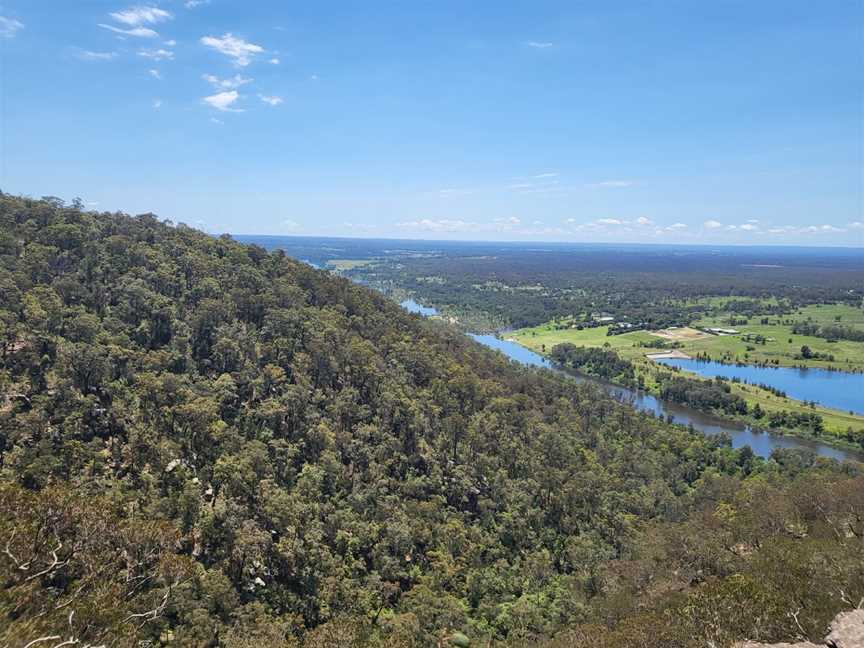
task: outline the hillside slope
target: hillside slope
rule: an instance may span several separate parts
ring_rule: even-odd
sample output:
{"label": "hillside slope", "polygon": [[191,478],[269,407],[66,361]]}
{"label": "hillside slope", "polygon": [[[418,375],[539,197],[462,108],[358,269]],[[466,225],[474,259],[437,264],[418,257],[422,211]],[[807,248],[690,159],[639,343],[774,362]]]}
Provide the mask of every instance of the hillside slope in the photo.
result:
{"label": "hillside slope", "polygon": [[864,495],[859,471],[790,452],[767,462],[623,407],[590,387],[519,369],[446,327],[418,320],[375,293],[277,254],[158,221],[153,215],[95,214],[55,201],[0,196],[0,643],[15,648],[48,636],[42,646],[74,639],[79,645],[284,646],[431,646],[460,630],[475,644],[696,646],[742,639],[819,638],[833,614],[864,596]]}

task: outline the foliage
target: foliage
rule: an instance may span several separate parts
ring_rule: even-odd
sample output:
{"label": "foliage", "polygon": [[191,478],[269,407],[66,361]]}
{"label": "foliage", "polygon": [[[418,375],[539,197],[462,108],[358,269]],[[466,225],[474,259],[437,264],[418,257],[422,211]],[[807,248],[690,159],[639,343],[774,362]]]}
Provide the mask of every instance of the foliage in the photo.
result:
{"label": "foliage", "polygon": [[630,410],[588,386],[517,368],[450,329],[409,315],[377,294],[284,256],[143,216],[88,212],[53,199],[36,200],[0,195],[0,386],[0,644],[19,647],[41,638],[49,645],[312,646],[436,646],[459,633],[478,645],[578,645],[579,637],[614,637],[617,645],[648,645],[638,637],[679,639],[689,623],[702,623],[725,642],[742,618],[758,615],[772,637],[793,636],[788,605],[807,607],[801,622],[808,634],[861,590],[862,485],[855,469],[796,455],[765,462],[741,450]]}

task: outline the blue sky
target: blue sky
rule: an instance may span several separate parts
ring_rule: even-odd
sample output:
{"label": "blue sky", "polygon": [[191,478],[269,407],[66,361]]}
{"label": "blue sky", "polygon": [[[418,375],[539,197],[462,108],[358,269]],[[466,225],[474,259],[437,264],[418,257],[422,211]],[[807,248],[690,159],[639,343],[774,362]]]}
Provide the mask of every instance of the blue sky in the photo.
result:
{"label": "blue sky", "polygon": [[294,3],[274,0],[55,1],[7,0],[0,9],[0,147],[0,186],[5,192],[81,198],[95,209],[153,213],[214,232],[456,239],[844,245],[864,245],[862,87],[864,16],[860,1],[729,1],[390,1]]}

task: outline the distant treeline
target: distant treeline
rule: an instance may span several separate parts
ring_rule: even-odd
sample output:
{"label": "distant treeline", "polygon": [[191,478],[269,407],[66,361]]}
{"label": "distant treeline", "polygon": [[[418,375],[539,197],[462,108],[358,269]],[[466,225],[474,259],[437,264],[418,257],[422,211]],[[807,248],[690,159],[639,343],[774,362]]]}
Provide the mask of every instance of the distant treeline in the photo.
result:
{"label": "distant treeline", "polygon": [[[595,250],[561,252],[512,249],[467,256],[448,249],[435,255],[390,257],[372,266],[353,269],[349,274],[385,291],[398,287],[408,291],[426,305],[446,305],[452,312],[467,313],[483,312],[513,328],[533,326],[559,318],[587,324],[593,313],[602,312],[616,319],[653,329],[687,325],[719,309],[732,314],[733,326],[755,316],[780,315],[811,304],[824,303],[860,304],[864,273],[862,266],[841,271],[824,266],[785,266],[782,275],[758,271],[727,260],[699,254],[682,256],[666,253],[631,252],[625,255]],[[703,297],[724,297],[737,296],[724,302],[721,308],[705,303]]]}
{"label": "distant treeline", "polygon": [[861,342],[864,341],[864,330],[857,329],[850,326],[838,325],[820,325],[810,322],[798,322],[793,325],[792,329],[793,333],[800,335],[805,335],[823,338],[829,340],[845,340]]}

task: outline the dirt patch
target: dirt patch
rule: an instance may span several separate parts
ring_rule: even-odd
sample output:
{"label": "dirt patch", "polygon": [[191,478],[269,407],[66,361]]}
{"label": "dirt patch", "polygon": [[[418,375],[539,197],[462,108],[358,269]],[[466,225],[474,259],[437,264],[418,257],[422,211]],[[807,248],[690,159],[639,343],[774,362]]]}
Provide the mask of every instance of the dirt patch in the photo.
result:
{"label": "dirt patch", "polygon": [[683,341],[692,340],[710,337],[710,335],[699,330],[688,327],[682,327],[680,328],[673,328],[654,331],[650,331],[651,334],[664,339],[676,341]]}
{"label": "dirt patch", "polygon": [[669,351],[650,353],[646,354],[646,357],[652,360],[667,359],[693,359],[688,355],[679,350],[671,350]]}

